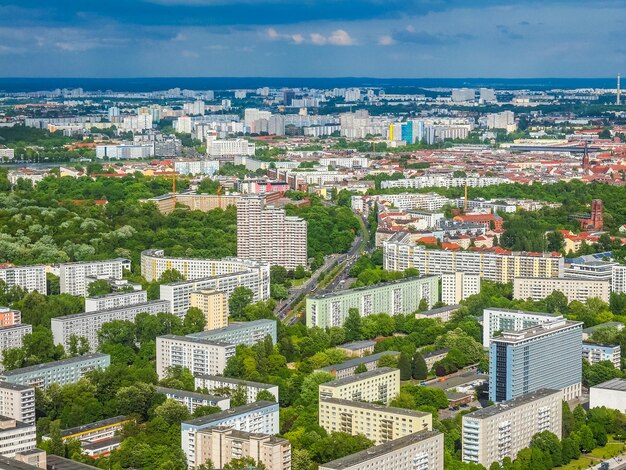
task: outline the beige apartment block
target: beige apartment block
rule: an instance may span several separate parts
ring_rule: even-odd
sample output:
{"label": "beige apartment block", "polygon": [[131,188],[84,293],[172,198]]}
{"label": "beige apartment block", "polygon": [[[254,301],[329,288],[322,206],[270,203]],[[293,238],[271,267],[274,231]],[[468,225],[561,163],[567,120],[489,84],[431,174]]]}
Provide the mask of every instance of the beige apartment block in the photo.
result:
{"label": "beige apartment block", "polygon": [[387,404],[399,394],[400,388],[400,373],[399,369],[384,367],[372,370],[341,379],[325,383],[319,386],[319,394],[320,400],[324,399],[333,398],[355,401],[376,402]]}
{"label": "beige apartment block", "polygon": [[214,290],[201,290],[192,292],[190,298],[191,307],[199,308],[205,316],[206,323],[205,330],[212,330],[228,326],[229,307],[228,304],[228,295],[223,292],[219,292]]}
{"label": "beige apartment block", "polygon": [[603,280],[574,279],[566,278],[538,278],[516,277],[513,281],[513,295],[515,299],[526,299],[530,298],[534,301],[539,301],[545,298],[555,291],[562,292],[567,298],[569,302],[576,300],[577,301],[584,302],[590,298],[598,298],[608,303],[611,290],[609,281]]}

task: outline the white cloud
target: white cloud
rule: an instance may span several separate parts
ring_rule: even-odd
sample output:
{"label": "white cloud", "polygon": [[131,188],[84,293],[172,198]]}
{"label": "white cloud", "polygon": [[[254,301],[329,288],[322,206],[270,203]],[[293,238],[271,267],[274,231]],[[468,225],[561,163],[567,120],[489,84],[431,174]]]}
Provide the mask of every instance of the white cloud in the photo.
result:
{"label": "white cloud", "polygon": [[193,58],[191,59],[199,58],[199,54],[197,52],[189,50],[182,50],[181,53],[182,56],[186,58]]}
{"label": "white cloud", "polygon": [[341,29],[338,29],[331,34],[328,38],[328,42],[331,44],[341,46],[349,46],[354,45],[354,41],[346,31]]}
{"label": "white cloud", "polygon": [[327,41],[326,37],[318,33],[311,33],[310,35],[310,39],[313,44],[320,45],[325,45]]}
{"label": "white cloud", "polygon": [[379,37],[378,42],[379,45],[386,46],[393,45],[395,42],[393,38],[389,35],[383,35]]}
{"label": "white cloud", "polygon": [[301,34],[293,34],[291,37],[294,43],[297,44],[302,44],[305,40],[304,36]]}
{"label": "white cloud", "polygon": [[271,40],[277,40],[281,38],[281,35],[273,28],[268,28],[265,32],[267,37]]}

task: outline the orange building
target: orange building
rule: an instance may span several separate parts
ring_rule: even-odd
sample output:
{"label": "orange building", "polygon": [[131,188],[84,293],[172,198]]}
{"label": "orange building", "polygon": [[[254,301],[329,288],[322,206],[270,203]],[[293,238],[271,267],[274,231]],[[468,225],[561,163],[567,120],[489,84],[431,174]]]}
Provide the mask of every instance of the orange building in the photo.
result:
{"label": "orange building", "polygon": [[15,310],[5,307],[0,307],[0,327],[10,326],[17,325],[21,323],[21,313],[19,310]]}

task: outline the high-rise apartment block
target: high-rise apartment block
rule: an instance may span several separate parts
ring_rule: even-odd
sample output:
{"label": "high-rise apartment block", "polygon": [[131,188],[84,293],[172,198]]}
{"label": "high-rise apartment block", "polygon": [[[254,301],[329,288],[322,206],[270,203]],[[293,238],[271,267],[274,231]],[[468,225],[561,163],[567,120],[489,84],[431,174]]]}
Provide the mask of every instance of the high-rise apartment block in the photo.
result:
{"label": "high-rise apartment block", "polygon": [[207,341],[218,341],[238,345],[243,344],[248,346],[252,346],[262,341],[268,336],[272,339],[272,343],[276,343],[277,339],[277,321],[272,319],[261,319],[247,322],[234,322],[225,327],[216,329],[189,334],[187,337],[199,339]]}
{"label": "high-rise apartment block", "polygon": [[9,349],[18,348],[22,347],[24,336],[32,333],[32,326],[27,324],[17,324],[15,325],[0,327],[0,370],[3,370],[2,364],[3,352]]}
{"label": "high-rise apartment block", "polygon": [[518,331],[543,323],[563,318],[561,315],[541,312],[535,312],[496,308],[489,308],[483,310],[483,347],[489,348],[491,338],[496,332],[509,331]]}
{"label": "high-rise apartment block", "polygon": [[248,457],[264,465],[267,470],[291,470],[291,443],[286,439],[277,437],[267,434],[261,434],[235,430],[224,426],[219,426],[201,430],[195,434],[194,457],[196,466],[210,461],[217,468],[222,468],[233,459]]}
{"label": "high-rise apartment block", "polygon": [[306,221],[297,217],[286,216],[284,209],[268,204],[263,195],[251,195],[240,198],[237,204],[237,255],[242,258],[259,260],[290,269],[294,269],[299,266],[307,267],[307,225]]}
{"label": "high-rise apartment block", "polygon": [[77,338],[84,337],[89,344],[91,351],[95,351],[99,346],[98,332],[105,323],[116,320],[124,320],[133,322],[138,314],[143,313],[154,315],[158,313],[169,313],[170,303],[165,300],[155,300],[148,302],[116,308],[68,315],[56,317],[51,320],[51,329],[55,344],[63,345],[66,351],[68,350],[72,336]]}
{"label": "high-rise apartment block", "polygon": [[110,364],[110,356],[107,354],[93,353],[85,355],[18,369],[3,372],[0,376],[0,381],[8,382],[13,384],[34,386],[44,390],[52,383],[63,385],[74,383],[80,380],[88,371],[96,369],[106,369]]}
{"label": "high-rise apartment block", "polygon": [[0,382],[0,416],[8,417],[25,423],[31,425],[35,425],[35,392],[34,387],[4,382]]}
{"label": "high-rise apartment block", "polygon": [[319,394],[320,400],[332,398],[355,401],[376,402],[380,402],[387,404],[397,396],[400,390],[400,373],[399,369],[383,367],[341,379],[321,384],[319,387]]}
{"label": "high-rise apartment block", "polygon": [[198,308],[204,315],[206,323],[205,330],[212,330],[224,327],[228,325],[229,307],[227,294],[213,290],[204,289],[192,292],[190,298],[190,307]]}
{"label": "high-rise apartment block", "polygon": [[139,290],[137,291],[133,290],[131,291],[127,291],[117,292],[109,294],[85,298],[85,312],[92,312],[111,309],[120,308],[132,305],[141,304],[148,302],[147,291]]}
{"label": "high-rise apartment block", "polygon": [[490,406],[464,415],[462,421],[462,460],[465,462],[481,464],[488,469],[493,462],[501,463],[506,456],[514,460],[519,451],[529,446],[534,435],[544,431],[551,432],[561,438],[563,392],[556,390],[552,390],[544,388],[502,403]]}
{"label": "high-rise apartment block", "polygon": [[64,263],[59,266],[60,288],[60,292],[78,296],[87,296],[89,281],[85,278],[110,279],[122,279],[123,269],[130,270],[131,264],[130,260],[122,258],[109,260],[85,262]]}
{"label": "high-rise apartment block", "polygon": [[444,435],[436,431],[421,431],[385,443],[345,457],[320,465],[318,470],[432,470],[444,470]]}
{"label": "high-rise apartment block", "polygon": [[245,391],[247,404],[257,401],[257,396],[259,392],[266,391],[272,394],[278,403],[279,397],[279,387],[275,385],[249,381],[220,376],[201,374],[195,374],[195,389],[206,390],[210,394],[218,394],[229,393],[241,389]]}
{"label": "high-rise apartment block", "polygon": [[221,412],[183,422],[181,426],[181,445],[187,459],[188,466],[192,468],[201,462],[196,462],[196,434],[202,430],[219,427],[228,427],[234,430],[255,433],[274,435],[279,432],[279,407],[278,403],[267,401],[258,401],[253,403],[234,408]]}
{"label": "high-rise apartment block", "polygon": [[489,396],[492,401],[499,402],[513,399],[546,388],[563,391],[563,398],[568,401],[580,396],[582,392],[582,322],[558,319],[517,331],[504,331],[501,336],[491,338],[489,357]]}
{"label": "high-rise apartment block", "polygon": [[379,313],[386,313],[390,315],[407,314],[418,310],[421,300],[426,300],[429,308],[438,301],[439,284],[437,276],[429,276],[405,279],[376,285],[321,294],[306,298],[306,322],[309,327],[317,326],[323,328],[343,325],[351,308],[357,308],[361,317]]}
{"label": "high-rise apartment block", "polygon": [[165,335],[156,338],[156,347],[157,359],[156,363],[157,373],[160,379],[165,378],[170,367],[178,367],[187,368],[193,375],[200,374],[210,374],[214,375],[223,373],[229,358],[235,355],[235,345],[219,341],[213,341],[183,336]]}
{"label": "high-rise apartment block", "polygon": [[470,296],[480,293],[481,283],[480,275],[476,273],[472,274],[458,271],[454,273],[446,273],[441,275],[441,280],[442,302],[447,305],[456,305],[460,303],[460,301],[466,299]]}
{"label": "high-rise apartment block", "polygon": [[46,272],[44,266],[37,265],[25,266],[0,265],[0,279],[6,283],[7,288],[16,287],[20,287],[25,289],[30,292],[36,291],[42,294],[47,294]]}
{"label": "high-rise apartment block", "polygon": [[558,291],[564,294],[567,298],[569,302],[576,300],[584,303],[591,298],[598,298],[608,303],[611,290],[609,281],[580,279],[552,278],[526,278],[516,277],[513,281],[513,295],[515,299],[521,299],[525,300],[530,298],[534,301],[539,301],[547,297],[554,291]]}
{"label": "high-rise apartment block", "polygon": [[471,251],[454,251],[430,249],[411,243],[409,233],[399,232],[383,243],[384,259],[384,269],[391,271],[403,271],[409,268],[417,268],[422,275],[439,275],[451,272],[462,272],[472,274],[479,274],[482,278],[496,282],[505,283],[511,282],[516,277],[563,277],[564,269],[564,260],[560,253],[547,253],[511,252],[497,247],[489,250]]}
{"label": "high-rise apartment block", "polygon": [[319,400],[319,425],[329,432],[341,432],[353,435],[361,434],[373,441],[378,445],[419,431],[432,430],[432,415],[429,413],[355,401],[330,398]]}

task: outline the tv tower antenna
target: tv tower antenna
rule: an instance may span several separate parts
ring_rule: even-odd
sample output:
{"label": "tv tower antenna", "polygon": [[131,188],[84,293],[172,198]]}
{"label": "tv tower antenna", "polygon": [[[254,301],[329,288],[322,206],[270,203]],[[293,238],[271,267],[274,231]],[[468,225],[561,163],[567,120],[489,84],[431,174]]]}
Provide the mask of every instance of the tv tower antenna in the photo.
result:
{"label": "tv tower antenna", "polygon": [[618,107],[621,103],[621,94],[620,79],[620,75],[618,72],[617,79],[617,87],[616,104]]}

